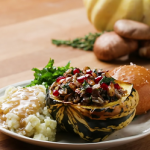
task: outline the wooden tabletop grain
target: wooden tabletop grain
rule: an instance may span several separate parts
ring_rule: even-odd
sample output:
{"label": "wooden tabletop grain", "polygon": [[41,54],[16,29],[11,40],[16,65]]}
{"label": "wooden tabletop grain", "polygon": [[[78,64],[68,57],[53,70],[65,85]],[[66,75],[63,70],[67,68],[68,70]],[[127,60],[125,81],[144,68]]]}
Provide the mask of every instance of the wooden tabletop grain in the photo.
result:
{"label": "wooden tabletop grain", "polygon": [[[0,3],[0,88],[7,86],[14,83],[26,80],[33,79],[33,72],[30,70],[34,67],[38,68],[42,68],[46,65],[50,58],[55,59],[55,66],[62,66],[67,64],[67,62],[71,61],[71,66],[82,68],[85,66],[89,66],[92,68],[99,68],[110,69],[121,65],[133,63],[143,66],[150,69],[150,61],[132,56],[122,59],[107,63],[97,60],[93,52],[87,52],[82,50],[76,49],[69,47],[57,47],[51,43],[51,39],[61,39],[65,40],[72,39],[79,37],[82,37],[90,32],[97,32],[94,28],[89,22],[87,18],[86,13],[82,0],[24,0],[1,0]],[[45,150],[48,148],[41,147],[34,145],[28,144],[12,138],[0,132],[0,150],[27,150],[40,149]],[[111,148],[111,150],[124,150],[128,149],[133,150],[150,150],[150,134],[149,136],[134,142],[124,145],[117,147]]]}

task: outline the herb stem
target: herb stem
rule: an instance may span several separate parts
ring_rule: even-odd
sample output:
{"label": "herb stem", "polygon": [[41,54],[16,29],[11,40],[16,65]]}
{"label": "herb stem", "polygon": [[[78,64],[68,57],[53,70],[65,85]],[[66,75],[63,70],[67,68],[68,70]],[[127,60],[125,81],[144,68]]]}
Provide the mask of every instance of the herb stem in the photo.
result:
{"label": "herb stem", "polygon": [[90,33],[81,38],[77,38],[73,40],[60,40],[52,39],[52,43],[58,46],[64,45],[65,46],[70,46],[74,48],[77,48],[82,49],[86,51],[93,51],[93,46],[97,37],[98,37],[102,34],[104,33],[102,32],[100,33]]}

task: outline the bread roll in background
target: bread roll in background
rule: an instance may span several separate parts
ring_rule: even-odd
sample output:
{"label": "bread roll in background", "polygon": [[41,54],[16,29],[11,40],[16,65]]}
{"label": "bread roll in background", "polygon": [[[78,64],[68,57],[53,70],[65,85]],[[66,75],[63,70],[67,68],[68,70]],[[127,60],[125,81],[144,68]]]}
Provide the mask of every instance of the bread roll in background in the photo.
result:
{"label": "bread roll in background", "polygon": [[132,64],[130,65],[126,65],[118,67],[110,71],[109,72],[111,76],[118,80],[120,80],[126,82],[133,83],[134,87],[138,92],[139,96],[139,103],[136,109],[136,115],[140,115],[146,113],[149,109],[150,111],[150,70],[147,69],[141,66],[136,65]]}

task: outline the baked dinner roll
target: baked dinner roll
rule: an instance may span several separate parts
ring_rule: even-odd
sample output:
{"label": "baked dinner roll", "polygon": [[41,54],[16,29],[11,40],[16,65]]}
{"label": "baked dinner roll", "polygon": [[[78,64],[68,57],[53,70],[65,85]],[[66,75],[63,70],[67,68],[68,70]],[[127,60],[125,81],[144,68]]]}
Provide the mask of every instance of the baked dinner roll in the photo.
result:
{"label": "baked dinner roll", "polygon": [[134,84],[134,88],[138,91],[139,97],[139,104],[137,106],[136,111],[136,115],[140,115],[146,113],[149,109],[150,111],[150,70],[147,69],[141,66],[135,65],[131,64],[133,65],[126,65],[118,67],[110,71],[109,72],[111,76],[118,80],[124,81],[125,82],[129,82]]}

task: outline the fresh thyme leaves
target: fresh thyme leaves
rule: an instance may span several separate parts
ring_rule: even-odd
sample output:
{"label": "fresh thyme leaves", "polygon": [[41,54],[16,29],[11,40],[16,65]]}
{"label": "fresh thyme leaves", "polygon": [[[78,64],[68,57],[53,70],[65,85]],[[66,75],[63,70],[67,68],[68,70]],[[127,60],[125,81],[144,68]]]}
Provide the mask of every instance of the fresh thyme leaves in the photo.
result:
{"label": "fresh thyme leaves", "polygon": [[52,39],[52,43],[58,46],[63,45],[70,46],[74,48],[77,48],[82,49],[86,51],[93,51],[93,46],[95,41],[97,37],[98,37],[103,33],[89,33],[88,35],[84,35],[86,36],[82,38],[77,38],[73,40],[69,40],[63,41],[65,40],[60,40]]}
{"label": "fresh thyme leaves", "polygon": [[100,84],[103,83],[105,83],[109,85],[111,83],[109,82],[114,82],[115,79],[111,77],[103,77],[100,82]]}
{"label": "fresh thyme leaves", "polygon": [[70,68],[70,62],[68,62],[66,66],[62,67],[57,67],[53,66],[54,62],[54,60],[52,59],[50,59],[47,65],[41,70],[37,69],[38,68],[33,68],[32,71],[35,71],[34,76],[35,77],[33,81],[30,81],[32,82],[28,85],[27,86],[27,87],[31,86],[38,85],[42,84],[43,85],[47,88],[55,81],[57,77],[62,76],[66,71],[67,70]]}

